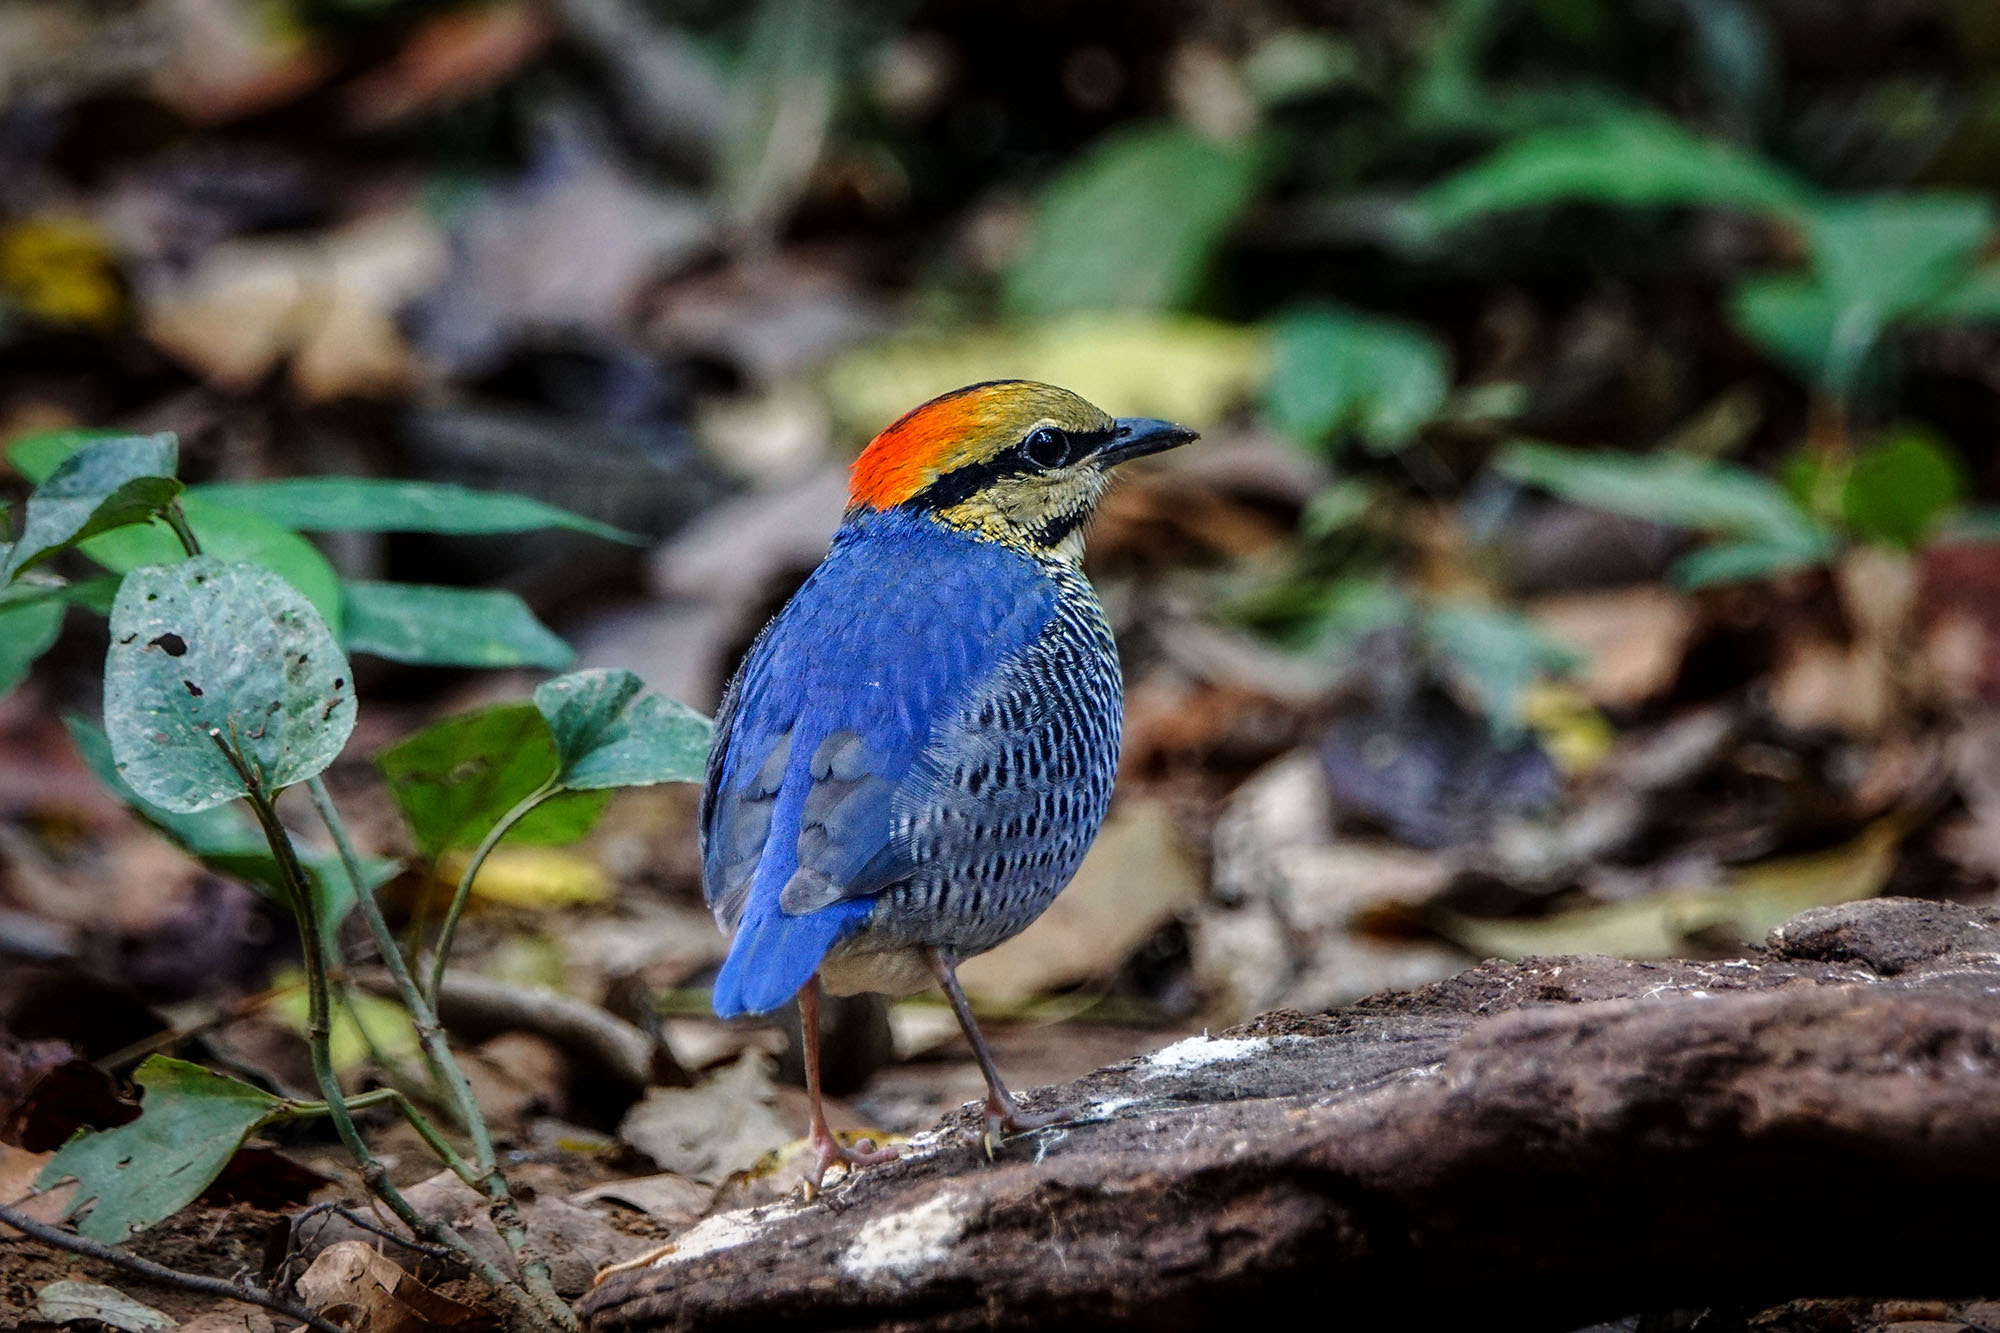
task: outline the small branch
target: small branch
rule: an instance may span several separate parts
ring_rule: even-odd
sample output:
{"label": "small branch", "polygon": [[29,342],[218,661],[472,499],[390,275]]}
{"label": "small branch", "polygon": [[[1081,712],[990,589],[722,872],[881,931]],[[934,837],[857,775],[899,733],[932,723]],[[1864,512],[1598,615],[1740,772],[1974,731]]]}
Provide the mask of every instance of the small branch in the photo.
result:
{"label": "small branch", "polygon": [[[516,986],[473,975],[447,975],[439,999],[439,1013],[456,1030],[518,1029],[544,1036],[637,1090],[656,1084],[692,1083],[669,1048],[641,1029],[598,1006],[547,988]],[[360,972],[355,979],[362,988],[378,994],[392,993],[393,981],[386,973]]]}
{"label": "small branch", "polygon": [[203,553],[198,541],[189,524],[179,500],[174,499],[161,511],[161,515],[180,542],[189,558],[199,556]]}
{"label": "small branch", "polygon": [[54,1248],[89,1257],[155,1281],[199,1294],[221,1297],[255,1305],[304,1323],[318,1333],[343,1333],[347,1332],[301,1305],[263,1289],[239,1282],[173,1269],[32,1218],[8,1206],[0,1205],[0,1222]]}
{"label": "small branch", "polygon": [[[314,804],[328,828],[343,864],[355,886],[357,902],[393,981],[395,990],[409,1014],[429,1063],[447,1088],[472,1141],[474,1161],[469,1169],[455,1153],[442,1157],[455,1173],[487,1197],[490,1215],[520,1270],[521,1280],[513,1289],[524,1290],[543,1315],[561,1330],[578,1330],[576,1317],[554,1288],[547,1262],[530,1252],[526,1228],[506,1179],[500,1170],[489,1129],[467,1078],[451,1052],[433,1005],[419,990],[372,893],[365,890],[358,857],[340,815],[322,781],[317,776],[306,784]],[[428,1124],[406,1100],[400,1107],[422,1134]],[[502,821],[503,828],[533,806],[526,802]],[[456,1233],[447,1232],[435,1238],[463,1247]],[[461,891],[470,887],[470,870]]]}
{"label": "small branch", "polygon": [[338,1216],[357,1228],[438,1263],[449,1263],[455,1261],[455,1254],[445,1247],[433,1245],[411,1236],[401,1235],[366,1218],[352,1209],[330,1202],[310,1206],[294,1218],[292,1223],[293,1235],[297,1236],[308,1221],[328,1215]]}
{"label": "small branch", "polygon": [[457,926],[469,899],[473,883],[484,862],[502,839],[535,807],[561,790],[554,782],[550,781],[532,791],[499,819],[473,851],[461,875],[438,936],[425,997],[434,1007],[437,1003]]}
{"label": "small branch", "polygon": [[[387,1171],[358,1134],[329,1055],[330,999],[325,960],[320,948],[323,931],[310,883],[271,800],[245,761],[215,730],[210,735],[246,784],[247,799],[276,858],[304,939],[309,1002],[308,1046],[313,1069],[338,1137],[358,1167],[369,1190],[382,1200],[413,1232],[452,1249],[467,1266],[483,1280],[556,1328],[576,1329],[575,1315],[557,1298],[552,1301],[513,1278],[451,1228],[420,1213],[389,1180]],[[365,881],[355,875],[357,887]]]}

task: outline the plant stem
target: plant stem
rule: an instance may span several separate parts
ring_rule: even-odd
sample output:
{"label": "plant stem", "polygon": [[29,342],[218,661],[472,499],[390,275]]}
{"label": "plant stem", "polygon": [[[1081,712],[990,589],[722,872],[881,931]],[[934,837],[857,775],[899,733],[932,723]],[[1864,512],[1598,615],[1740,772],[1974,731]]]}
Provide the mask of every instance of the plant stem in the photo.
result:
{"label": "plant stem", "polygon": [[[345,1099],[347,1112],[389,1104],[399,1112],[443,1163],[469,1185],[478,1186],[479,1176],[406,1094],[394,1087],[383,1087]],[[332,1114],[329,1102],[293,1101],[280,1118],[296,1119]]]}
{"label": "plant stem", "polygon": [[189,558],[203,554],[201,548],[187,520],[183,509],[178,499],[173,499],[162,511],[162,516],[179,540]]}
{"label": "plant stem", "polygon": [[319,1333],[346,1333],[343,1329],[302,1306],[262,1288],[210,1276],[173,1269],[32,1218],[8,1206],[0,1205],[0,1222],[54,1248],[89,1257],[143,1277],[195,1293],[221,1297],[262,1307],[300,1322]]}
{"label": "plant stem", "polygon": [[[573,1313],[554,1290],[546,1261],[530,1253],[526,1228],[505,1177],[499,1169],[491,1135],[470,1084],[452,1054],[433,1004],[421,993],[373,895],[364,888],[359,857],[337,808],[319,777],[307,781],[308,793],[333,839],[340,858],[356,888],[357,902],[400,998],[409,1013],[428,1061],[449,1092],[472,1142],[474,1160],[469,1168],[460,1162],[451,1169],[486,1195],[494,1224],[521,1271],[523,1285],[558,1326],[571,1331],[579,1327]],[[533,804],[525,801],[501,823],[516,821]],[[416,1117],[415,1108],[404,1102],[404,1114]],[[470,873],[460,889],[470,888]],[[425,1128],[412,1120],[421,1135]]]}
{"label": "plant stem", "polygon": [[460,877],[437,940],[426,995],[432,1006],[436,1005],[458,922],[467,904],[476,875],[492,851],[508,832],[538,805],[561,790],[551,779],[528,794],[497,821],[473,851]]}
{"label": "plant stem", "polygon": [[386,1168],[364,1143],[352,1118],[330,1058],[330,990],[320,940],[323,931],[309,881],[271,799],[247,762],[224,740],[219,730],[210,730],[211,737],[245,783],[248,800],[280,868],[302,934],[309,1002],[308,1046],[312,1067],[338,1137],[360,1170],[365,1184],[416,1234],[453,1250],[462,1262],[497,1291],[511,1297],[552,1326],[569,1331],[578,1327],[573,1312],[549,1289],[550,1300],[514,1279],[453,1229],[420,1213],[389,1180]]}

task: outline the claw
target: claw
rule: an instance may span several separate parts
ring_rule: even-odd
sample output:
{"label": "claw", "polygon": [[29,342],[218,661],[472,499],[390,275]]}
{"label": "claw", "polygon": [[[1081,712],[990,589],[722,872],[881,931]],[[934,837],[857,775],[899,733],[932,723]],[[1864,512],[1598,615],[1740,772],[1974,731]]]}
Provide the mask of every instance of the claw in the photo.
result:
{"label": "claw", "polygon": [[844,1165],[850,1172],[858,1167],[874,1165],[893,1160],[899,1155],[896,1146],[875,1147],[873,1138],[856,1137],[851,1145],[843,1140],[841,1135],[815,1126],[808,1139],[814,1154],[814,1164],[807,1177],[808,1197],[816,1195],[822,1188],[825,1172],[836,1163]]}
{"label": "claw", "polygon": [[996,1146],[1008,1136],[1029,1132],[1064,1122],[1076,1114],[1073,1108],[1061,1107],[1047,1112],[1033,1113],[1024,1112],[1008,1097],[1004,1102],[989,1095],[982,1141],[988,1161],[992,1160]]}

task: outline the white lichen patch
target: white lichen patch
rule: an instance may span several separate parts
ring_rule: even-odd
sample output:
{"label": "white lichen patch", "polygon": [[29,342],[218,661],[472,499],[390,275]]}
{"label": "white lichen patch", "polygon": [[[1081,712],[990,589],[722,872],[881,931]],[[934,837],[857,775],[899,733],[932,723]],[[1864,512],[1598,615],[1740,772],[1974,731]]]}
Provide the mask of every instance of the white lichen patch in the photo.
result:
{"label": "white lichen patch", "polygon": [[862,1227],[836,1261],[842,1273],[862,1281],[910,1278],[943,1261],[965,1228],[965,1218],[956,1210],[957,1197],[949,1191],[944,1191],[914,1207],[873,1220]]}
{"label": "white lichen patch", "polygon": [[1144,1063],[1155,1071],[1182,1071],[1242,1059],[1271,1050],[1289,1038],[1213,1038],[1205,1034],[1174,1043],[1145,1057]]}
{"label": "white lichen patch", "polygon": [[718,1214],[701,1221],[676,1239],[671,1250],[655,1260],[655,1266],[671,1265],[738,1246],[755,1238],[778,1209],[758,1208]]}
{"label": "white lichen patch", "polygon": [[1111,1119],[1119,1112],[1141,1103],[1145,1099],[1126,1096],[1112,1096],[1087,1102],[1077,1108],[1068,1121],[1072,1124],[1087,1121],[1099,1121]]}

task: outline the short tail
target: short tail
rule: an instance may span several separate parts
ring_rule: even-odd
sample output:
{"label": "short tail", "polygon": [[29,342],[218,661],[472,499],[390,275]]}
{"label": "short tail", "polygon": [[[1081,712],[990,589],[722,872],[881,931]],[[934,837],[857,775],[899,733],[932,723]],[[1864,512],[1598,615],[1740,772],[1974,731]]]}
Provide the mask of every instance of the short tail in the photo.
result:
{"label": "short tail", "polygon": [[783,1006],[809,981],[829,950],[874,907],[871,899],[849,899],[797,916],[787,914],[776,903],[752,905],[740,921],[727,958],[715,981],[712,998],[714,1012],[724,1018],[769,1012]]}

